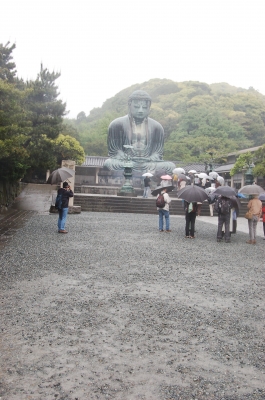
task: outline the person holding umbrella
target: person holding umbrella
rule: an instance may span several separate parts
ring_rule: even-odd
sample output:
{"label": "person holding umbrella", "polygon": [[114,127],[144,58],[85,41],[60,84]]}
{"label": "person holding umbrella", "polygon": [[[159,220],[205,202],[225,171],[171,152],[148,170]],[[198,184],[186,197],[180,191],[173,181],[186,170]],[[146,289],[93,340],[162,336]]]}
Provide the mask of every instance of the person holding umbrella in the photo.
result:
{"label": "person holding umbrella", "polygon": [[232,205],[232,204],[231,200],[227,197],[223,195],[221,195],[217,200],[215,203],[214,208],[215,210],[218,214],[218,223],[217,238],[217,242],[221,242],[223,237],[222,236],[222,231],[223,223],[225,226],[225,235],[224,233],[226,243],[230,243],[231,242],[230,233],[230,216]]}
{"label": "person holding umbrella", "polygon": [[58,195],[62,195],[62,203],[61,208],[57,211],[59,211],[58,224],[58,233],[67,233],[69,232],[65,230],[65,226],[68,212],[69,198],[74,196],[74,194],[70,187],[68,182],[63,182],[63,188],[58,189]]}
{"label": "person holding umbrella", "polygon": [[250,239],[245,243],[255,245],[256,243],[256,234],[257,224],[262,214],[262,202],[258,199],[258,195],[256,194],[251,197],[253,197],[248,203],[247,207],[249,211],[250,211],[252,215],[252,219],[248,219],[249,237]]}
{"label": "person holding umbrella", "polygon": [[151,177],[154,175],[149,172],[146,173],[142,175],[144,178],[144,187],[143,198],[148,198],[149,190],[149,189],[151,186],[151,181],[150,177]]}
{"label": "person holding umbrella", "polygon": [[262,204],[262,213],[263,229],[264,235],[263,239],[265,240],[265,193],[263,193],[259,195],[259,200],[261,200]]}
{"label": "person holding umbrella", "polygon": [[[178,192],[177,195],[181,199],[185,200],[184,205],[186,216],[186,238],[190,238],[194,239],[196,213],[197,211],[197,203],[202,202],[208,198],[207,192],[196,185],[192,184],[187,186]],[[191,223],[191,227],[189,227]]]}
{"label": "person holding umbrella", "polygon": [[172,184],[171,186],[167,186],[163,187],[163,186],[158,187],[152,191],[152,195],[157,197],[156,203],[159,216],[159,232],[164,232],[164,219],[165,217],[165,222],[166,228],[165,232],[169,233],[170,231],[171,233],[170,227],[170,223],[169,204],[171,203],[171,199],[168,194],[167,192],[171,191],[175,188]]}
{"label": "person holding umbrella", "polygon": [[197,207],[197,202],[193,202],[189,203],[186,201],[185,200],[184,205],[185,214],[186,224],[185,228],[186,236],[184,237],[193,239],[195,238],[194,234],[195,230],[195,223],[197,210],[198,206]]}

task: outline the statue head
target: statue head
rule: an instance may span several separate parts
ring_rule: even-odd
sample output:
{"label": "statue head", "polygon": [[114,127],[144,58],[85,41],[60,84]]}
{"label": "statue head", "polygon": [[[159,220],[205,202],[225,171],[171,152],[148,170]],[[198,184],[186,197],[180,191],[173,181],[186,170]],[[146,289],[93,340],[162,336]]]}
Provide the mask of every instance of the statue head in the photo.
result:
{"label": "statue head", "polygon": [[146,92],[141,90],[137,90],[132,93],[129,97],[128,103],[129,109],[129,113],[136,121],[137,122],[141,122],[149,115],[150,111],[151,101],[151,97]]}

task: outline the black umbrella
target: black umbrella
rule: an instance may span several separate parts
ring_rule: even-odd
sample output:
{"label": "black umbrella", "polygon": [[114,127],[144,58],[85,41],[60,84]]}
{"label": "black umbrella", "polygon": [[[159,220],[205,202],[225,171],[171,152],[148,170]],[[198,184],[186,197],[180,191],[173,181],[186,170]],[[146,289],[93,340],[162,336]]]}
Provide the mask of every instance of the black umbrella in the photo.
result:
{"label": "black umbrella", "polygon": [[177,196],[180,198],[185,200],[190,203],[191,202],[203,202],[203,201],[208,199],[208,196],[204,189],[201,188],[195,185],[191,185],[185,187],[179,191],[178,190]]}
{"label": "black umbrella", "polygon": [[236,196],[232,196],[231,195],[230,200],[232,204],[232,207],[235,208],[235,209],[238,215],[239,212],[239,209],[241,205],[241,204],[237,197]]}
{"label": "black umbrella", "polygon": [[74,170],[64,167],[58,169],[53,171],[49,177],[47,181],[47,183],[51,184],[55,184],[60,183],[68,179],[69,178],[74,176],[75,172]]}
{"label": "black umbrella", "polygon": [[228,186],[219,186],[215,191],[214,193],[217,195],[220,195],[225,197],[230,198],[233,196],[236,196],[236,191],[232,188]]}
{"label": "black umbrella", "polygon": [[153,196],[156,196],[161,193],[162,190],[167,189],[167,192],[170,192],[174,190],[176,188],[172,185],[168,186],[160,186],[153,190],[151,193]]}

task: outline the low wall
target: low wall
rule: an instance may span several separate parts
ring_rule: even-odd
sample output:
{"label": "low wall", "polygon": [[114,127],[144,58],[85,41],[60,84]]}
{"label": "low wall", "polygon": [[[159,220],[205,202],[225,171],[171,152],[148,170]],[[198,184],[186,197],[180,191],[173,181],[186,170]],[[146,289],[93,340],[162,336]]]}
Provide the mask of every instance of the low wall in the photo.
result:
{"label": "low wall", "polygon": [[0,212],[7,209],[14,201],[14,200],[21,192],[27,185],[27,183],[19,182],[14,183],[12,184],[0,181]]}

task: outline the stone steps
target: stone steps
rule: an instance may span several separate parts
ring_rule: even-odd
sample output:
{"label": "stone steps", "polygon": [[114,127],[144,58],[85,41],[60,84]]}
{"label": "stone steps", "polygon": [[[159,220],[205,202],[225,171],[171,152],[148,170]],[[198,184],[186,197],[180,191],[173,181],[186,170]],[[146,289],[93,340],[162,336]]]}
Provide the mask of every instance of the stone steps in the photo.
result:
{"label": "stone steps", "polygon": [[[155,198],[144,199],[140,197],[129,197],[109,196],[85,195],[75,194],[74,199],[74,206],[81,206],[81,211],[98,212],[132,213],[157,214],[157,211],[155,203]],[[170,213],[173,215],[184,215],[184,212],[182,202],[180,199],[172,199],[170,206]],[[206,202],[202,204],[201,215],[204,216],[210,216],[209,206]],[[241,204],[240,213],[239,217],[243,217],[247,210],[247,202]]]}

